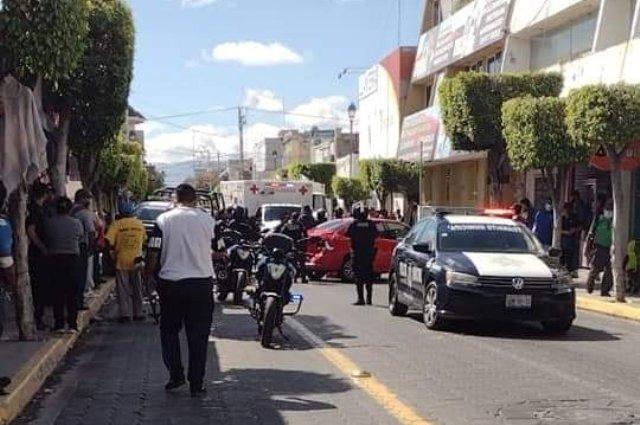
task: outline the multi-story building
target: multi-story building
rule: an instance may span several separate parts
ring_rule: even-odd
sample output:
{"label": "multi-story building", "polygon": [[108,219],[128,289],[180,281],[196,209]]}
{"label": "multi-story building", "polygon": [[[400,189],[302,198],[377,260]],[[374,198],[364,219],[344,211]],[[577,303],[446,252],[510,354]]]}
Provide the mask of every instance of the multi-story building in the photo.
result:
{"label": "multi-story building", "polygon": [[279,137],[272,138],[266,138],[256,143],[254,147],[254,179],[270,179],[275,177],[276,171],[282,167],[283,157],[283,140]]}
{"label": "multi-story building", "polygon": [[[413,161],[423,161],[425,165],[422,184],[421,202],[425,204],[459,206],[480,206],[488,203],[487,152],[462,152],[453,150],[450,139],[446,136],[439,109],[438,88],[444,77],[463,70],[473,70],[500,73],[503,61],[508,23],[510,0],[476,0],[472,1],[448,0],[426,0],[422,20],[420,37],[411,80],[406,111],[403,122],[401,139],[397,150],[398,158]],[[511,185],[503,185],[504,190],[503,197],[510,200],[513,196]]]}
{"label": "multi-story building", "polygon": [[396,158],[400,136],[402,119],[408,106],[407,104],[413,100],[408,97],[411,78],[411,73],[416,53],[416,47],[400,47],[392,52],[378,63],[365,72],[359,79],[359,110],[358,114],[359,128],[359,154],[361,159],[384,158]]}
{"label": "multi-story building", "polygon": [[332,163],[345,156],[358,152],[358,134],[343,133],[340,127],[333,130],[318,130],[317,134],[313,137],[312,154],[312,163]]}
{"label": "multi-story building", "polygon": [[131,141],[135,141],[141,144],[144,149],[145,146],[144,141],[145,143],[144,131],[141,129],[135,127],[146,122],[146,118],[138,111],[129,105],[128,109],[127,118],[125,128],[127,139]]}
{"label": "multi-story building", "polygon": [[[527,70],[545,72],[553,71],[560,72],[564,77],[563,95],[573,89],[589,84],[640,83],[640,2],[636,0],[556,0],[552,1],[514,0],[512,6],[512,16],[509,27],[510,34],[506,44],[503,71],[515,72]],[[596,156],[587,164],[576,164],[569,175],[568,190],[580,190],[583,198],[593,202],[598,195],[610,195],[609,163],[605,156]],[[639,142],[629,150],[627,169],[623,173],[625,205],[622,209],[634,237],[640,239],[640,209],[636,203],[640,199]],[[525,191],[528,197],[540,204],[546,195],[540,174],[536,172],[528,172],[526,178]]]}
{"label": "multi-story building", "polygon": [[[479,206],[488,203],[487,158],[484,152],[459,152],[452,149],[443,127],[438,102],[438,87],[444,77],[463,70],[480,70],[488,72],[553,71],[560,72],[564,78],[563,96],[573,89],[589,84],[640,83],[640,73],[637,69],[640,59],[640,0],[474,0],[470,1],[426,0],[422,22],[422,28],[409,98],[419,97],[419,105],[409,101],[409,114],[404,118],[399,153],[400,158],[414,160],[422,158],[426,165],[423,182],[422,203],[462,206]],[[607,157],[597,155],[587,163],[574,166],[568,176],[567,192],[576,188],[589,201],[611,192]],[[502,188],[501,198],[496,201],[506,205],[522,196],[527,196],[539,206],[548,195],[538,172],[532,171],[525,174],[511,173]],[[629,211],[627,221],[634,237],[640,237],[640,210],[635,204],[640,197],[640,158],[636,158],[640,142],[630,149],[626,159],[633,158],[623,176],[627,203],[622,211]]]}
{"label": "multi-story building", "polygon": [[311,139],[301,132],[297,130],[284,130],[279,133],[283,143],[282,164],[283,168],[296,163],[305,164],[311,162],[311,148],[312,144]]}

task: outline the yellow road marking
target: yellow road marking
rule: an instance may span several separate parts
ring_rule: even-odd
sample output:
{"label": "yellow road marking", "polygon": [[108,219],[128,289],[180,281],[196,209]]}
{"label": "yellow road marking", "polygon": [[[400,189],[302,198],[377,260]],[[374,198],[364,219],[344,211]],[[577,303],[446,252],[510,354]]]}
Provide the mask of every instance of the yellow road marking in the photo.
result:
{"label": "yellow road marking", "polygon": [[316,346],[319,352],[332,364],[344,374],[350,377],[353,383],[363,390],[396,419],[403,425],[433,425],[433,423],[422,417],[417,411],[407,404],[402,401],[398,396],[385,385],[373,376],[360,378],[356,378],[352,376],[353,372],[363,370],[357,364],[337,348],[329,347],[300,322],[294,319],[287,322],[299,334],[309,342]]}
{"label": "yellow road marking", "polygon": [[638,321],[640,321],[640,308],[631,306],[623,303],[617,303],[612,300],[608,301],[596,299],[589,297],[577,295],[577,307],[581,309],[613,316]]}

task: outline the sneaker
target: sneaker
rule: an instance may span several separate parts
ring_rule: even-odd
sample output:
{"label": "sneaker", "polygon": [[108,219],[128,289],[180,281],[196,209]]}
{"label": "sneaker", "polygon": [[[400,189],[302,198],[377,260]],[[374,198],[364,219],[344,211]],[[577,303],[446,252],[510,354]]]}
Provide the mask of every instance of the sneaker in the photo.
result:
{"label": "sneaker", "polygon": [[369,298],[366,302],[367,305],[372,305],[372,300],[370,299]]}
{"label": "sneaker", "polygon": [[191,397],[197,397],[205,395],[207,391],[206,389],[207,388],[202,385],[198,385],[194,386],[191,386],[190,389]]}
{"label": "sneaker", "polygon": [[357,306],[361,306],[365,305],[365,302],[361,300],[359,300],[354,303],[351,305]]}
{"label": "sneaker", "polygon": [[593,281],[588,281],[587,284],[587,291],[590,295],[594,290],[594,286],[595,286]]}
{"label": "sneaker", "polygon": [[74,335],[79,333],[79,330],[76,328],[71,328],[67,330],[66,329],[65,333],[68,334]]}
{"label": "sneaker", "polygon": [[169,391],[172,390],[176,389],[186,384],[186,380],[183,378],[178,380],[170,379],[165,385],[165,390]]}
{"label": "sneaker", "polygon": [[66,333],[65,329],[63,328],[54,328],[52,332],[56,334],[60,334],[59,335]]}

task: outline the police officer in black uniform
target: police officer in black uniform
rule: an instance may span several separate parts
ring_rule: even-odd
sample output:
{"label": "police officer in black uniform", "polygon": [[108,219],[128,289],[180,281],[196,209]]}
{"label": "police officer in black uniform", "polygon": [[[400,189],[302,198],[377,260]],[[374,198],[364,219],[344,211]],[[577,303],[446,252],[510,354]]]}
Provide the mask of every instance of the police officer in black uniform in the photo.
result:
{"label": "police officer in black uniform", "polygon": [[378,232],[374,222],[368,219],[368,210],[361,206],[353,209],[353,216],[355,220],[349,227],[347,231],[347,236],[351,239],[353,266],[357,289],[357,295],[358,299],[354,305],[365,305],[364,292],[365,286],[367,291],[366,304],[372,305],[373,276],[373,264],[376,252],[375,241],[378,236]]}

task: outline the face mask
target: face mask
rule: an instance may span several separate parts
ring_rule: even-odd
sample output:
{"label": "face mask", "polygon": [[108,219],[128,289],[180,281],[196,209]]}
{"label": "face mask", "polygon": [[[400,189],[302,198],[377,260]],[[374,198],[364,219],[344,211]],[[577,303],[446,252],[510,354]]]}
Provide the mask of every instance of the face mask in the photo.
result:
{"label": "face mask", "polygon": [[611,210],[604,210],[603,215],[605,218],[609,219],[613,218],[613,211]]}
{"label": "face mask", "polygon": [[548,203],[546,204],[545,205],[545,210],[550,212],[551,210],[552,212],[552,205]]}

